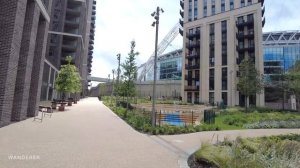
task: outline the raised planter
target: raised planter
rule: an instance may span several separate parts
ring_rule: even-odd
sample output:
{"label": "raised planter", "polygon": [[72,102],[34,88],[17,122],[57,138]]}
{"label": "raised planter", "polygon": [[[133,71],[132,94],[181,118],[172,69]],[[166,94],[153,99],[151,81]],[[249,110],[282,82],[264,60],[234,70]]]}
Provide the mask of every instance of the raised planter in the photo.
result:
{"label": "raised planter", "polygon": [[60,111],[64,111],[65,109],[65,107],[66,103],[60,103],[60,105],[58,109]]}

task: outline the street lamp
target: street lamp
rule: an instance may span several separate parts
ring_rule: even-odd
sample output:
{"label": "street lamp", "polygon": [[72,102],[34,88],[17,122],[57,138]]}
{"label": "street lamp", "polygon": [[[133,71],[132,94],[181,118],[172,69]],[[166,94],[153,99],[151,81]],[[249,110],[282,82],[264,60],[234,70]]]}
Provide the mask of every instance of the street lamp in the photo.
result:
{"label": "street lamp", "polygon": [[121,53],[117,54],[118,66],[117,71],[117,75],[116,88],[117,92],[116,90],[116,106],[117,108],[118,97],[119,87],[120,73],[120,64],[121,54],[119,54]]}
{"label": "street lamp", "polygon": [[155,104],[156,94],[155,96],[156,88],[156,79],[157,63],[157,52],[158,36],[159,20],[160,12],[162,12],[163,14],[164,10],[162,8],[158,7],[157,7],[156,11],[154,11],[151,15],[155,20],[152,24],[153,27],[156,26],[156,31],[155,46],[155,50],[154,67],[154,74],[153,89],[152,106],[151,121],[153,128],[156,124],[156,119],[155,114],[156,116],[155,108]]}

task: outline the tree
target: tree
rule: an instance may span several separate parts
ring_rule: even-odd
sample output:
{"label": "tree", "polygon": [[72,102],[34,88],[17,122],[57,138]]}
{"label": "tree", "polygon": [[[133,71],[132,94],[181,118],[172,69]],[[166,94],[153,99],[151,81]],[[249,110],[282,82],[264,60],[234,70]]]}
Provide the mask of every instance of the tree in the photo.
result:
{"label": "tree", "polygon": [[300,101],[299,102],[300,96],[300,61],[298,61],[300,60],[296,61],[295,65],[288,71],[287,75],[288,83],[288,87],[289,89],[296,97],[298,107],[299,107]]}
{"label": "tree", "polygon": [[126,58],[125,63],[122,64],[124,80],[122,83],[123,86],[119,86],[123,89],[120,90],[123,90],[123,95],[125,91],[125,93],[127,98],[127,109],[128,107],[128,99],[129,95],[131,97],[135,96],[136,91],[135,90],[135,83],[137,76],[137,66],[135,61],[137,56],[140,54],[137,52],[135,52],[135,48],[136,44],[135,41],[131,41],[131,48],[127,58],[126,56]]}
{"label": "tree", "polygon": [[250,60],[246,58],[241,62],[241,63],[239,66],[239,73],[240,71],[239,81],[237,85],[239,92],[245,96],[245,108],[247,112],[249,97],[261,93],[261,92],[263,88],[263,81],[260,75],[259,71],[256,70],[254,63]]}
{"label": "tree", "polygon": [[81,79],[77,69],[76,66],[72,65],[71,64],[72,58],[71,56],[67,56],[66,59],[67,63],[66,65],[62,65],[59,72],[55,82],[55,88],[57,91],[62,93],[62,99],[66,98],[65,97],[65,93],[77,93],[81,91]]}

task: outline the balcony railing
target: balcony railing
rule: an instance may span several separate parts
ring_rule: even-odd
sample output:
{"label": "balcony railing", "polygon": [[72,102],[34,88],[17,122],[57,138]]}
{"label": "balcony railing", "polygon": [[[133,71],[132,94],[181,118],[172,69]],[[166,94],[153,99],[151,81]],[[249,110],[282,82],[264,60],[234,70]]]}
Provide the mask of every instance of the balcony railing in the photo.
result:
{"label": "balcony railing", "polygon": [[186,71],[187,70],[200,69],[200,65],[198,64],[190,64],[192,65],[186,64],[185,67]]}
{"label": "balcony railing", "polygon": [[240,40],[240,39],[244,39],[245,38],[250,39],[254,38],[254,31],[248,31],[248,32],[246,35],[244,32],[238,33],[236,33],[236,38]]}
{"label": "balcony railing", "polygon": [[182,18],[184,17],[184,11],[183,10],[179,10],[181,11],[179,12]]}
{"label": "balcony railing", "polygon": [[184,0],[181,0],[180,3],[181,8],[184,9]]}
{"label": "balcony railing", "polygon": [[251,52],[255,50],[255,47],[252,45],[248,46],[236,46],[236,50],[239,52],[245,52],[246,51]]}
{"label": "balcony railing", "polygon": [[197,75],[194,77],[193,77],[190,75],[185,75],[185,80],[194,80],[199,81],[199,76]]}
{"label": "balcony railing", "polygon": [[199,91],[199,86],[185,86],[184,89],[186,91]]}
{"label": "balcony railing", "polygon": [[199,59],[200,58],[200,54],[196,53],[194,54],[188,54],[186,55],[186,59]]}
{"label": "balcony railing", "polygon": [[200,38],[200,31],[194,31],[196,32],[188,33],[187,31],[186,36],[186,37],[190,39],[196,37],[196,38]]}
{"label": "balcony railing", "polygon": [[79,16],[80,16],[81,11],[77,9],[75,9],[67,8],[66,11],[68,15]]}
{"label": "balcony railing", "polygon": [[181,19],[179,19],[179,24],[180,22],[181,27],[183,27],[183,20]]}
{"label": "balcony railing", "polygon": [[192,43],[188,42],[186,44],[186,48],[192,49],[193,48],[200,48],[200,42],[198,41],[196,42],[190,42]]}
{"label": "balcony railing", "polygon": [[254,24],[254,19],[253,18],[249,18],[246,22],[244,19],[236,21],[236,26],[239,27],[249,26]]}
{"label": "balcony railing", "polygon": [[182,37],[183,35],[183,31],[180,27],[179,29],[179,33],[181,34]]}

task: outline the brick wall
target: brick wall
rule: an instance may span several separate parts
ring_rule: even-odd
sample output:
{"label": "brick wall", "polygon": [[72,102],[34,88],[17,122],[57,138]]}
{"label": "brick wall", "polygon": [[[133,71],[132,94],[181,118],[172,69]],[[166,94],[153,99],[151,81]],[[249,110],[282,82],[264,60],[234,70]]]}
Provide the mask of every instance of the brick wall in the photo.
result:
{"label": "brick wall", "polygon": [[15,86],[17,71],[18,62],[22,36],[26,6],[27,0],[17,0],[12,1],[0,1],[0,63],[0,127],[9,124],[11,119],[11,113],[12,109]]}
{"label": "brick wall", "polygon": [[35,53],[33,62],[33,66],[31,76],[31,81],[29,98],[28,105],[27,115],[28,117],[32,117],[36,115],[37,113],[37,109],[36,111],[40,98],[40,94],[42,79],[43,69],[44,65],[46,48],[48,33],[49,24],[45,20],[40,18],[38,26],[37,36],[36,40]]}
{"label": "brick wall", "polygon": [[40,14],[40,10],[37,4],[33,1],[29,1],[27,5],[25,20],[23,31],[23,35],[22,39],[21,46],[20,56],[18,64],[17,78],[15,88],[14,100],[13,104],[12,119],[14,121],[18,121],[23,120],[27,118],[27,110],[28,104],[29,92],[31,81],[31,75],[33,62],[34,54],[36,43],[36,37],[38,25]]}

